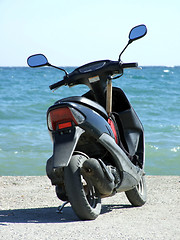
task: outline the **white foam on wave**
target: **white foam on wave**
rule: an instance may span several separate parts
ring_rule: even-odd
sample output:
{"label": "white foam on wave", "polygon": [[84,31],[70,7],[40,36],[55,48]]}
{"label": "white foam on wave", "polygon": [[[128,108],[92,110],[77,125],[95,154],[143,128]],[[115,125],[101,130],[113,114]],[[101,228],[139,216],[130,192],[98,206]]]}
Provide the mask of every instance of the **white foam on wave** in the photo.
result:
{"label": "white foam on wave", "polygon": [[180,147],[175,147],[170,150],[173,152],[178,152],[180,149]]}
{"label": "white foam on wave", "polygon": [[151,149],[152,148],[156,150],[160,149],[159,148],[159,147],[153,145],[149,145]]}
{"label": "white foam on wave", "polygon": [[163,70],[163,72],[167,73],[171,71],[168,70],[167,69]]}

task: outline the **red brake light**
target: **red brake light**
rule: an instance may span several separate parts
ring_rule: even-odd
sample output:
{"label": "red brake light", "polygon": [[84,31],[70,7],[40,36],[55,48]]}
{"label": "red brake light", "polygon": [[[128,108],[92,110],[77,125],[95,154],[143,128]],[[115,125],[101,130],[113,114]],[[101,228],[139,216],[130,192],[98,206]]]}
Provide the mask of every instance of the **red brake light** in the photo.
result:
{"label": "red brake light", "polygon": [[[50,111],[49,115],[48,116],[48,126],[50,129],[51,130],[56,130],[56,126],[58,123],[60,127],[60,124],[68,122],[72,122],[73,121],[77,126],[77,123],[69,108],[67,107],[64,108],[58,108]],[[63,127],[63,125],[61,125],[60,129],[64,128]]]}
{"label": "red brake light", "polygon": [[52,110],[48,113],[48,128],[55,131],[56,129],[57,124],[58,126],[58,128],[61,129],[72,126],[72,122],[74,122],[76,126],[77,125],[83,122],[84,118],[84,116],[79,112],[75,109],[67,107],[63,107],[59,108]]}

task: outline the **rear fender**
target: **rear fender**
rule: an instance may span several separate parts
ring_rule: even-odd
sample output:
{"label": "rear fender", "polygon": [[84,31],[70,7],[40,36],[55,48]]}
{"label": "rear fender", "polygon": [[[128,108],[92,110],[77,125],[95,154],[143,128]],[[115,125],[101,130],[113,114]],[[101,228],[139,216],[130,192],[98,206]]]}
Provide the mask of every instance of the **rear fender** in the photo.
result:
{"label": "rear fender", "polygon": [[61,133],[61,132],[56,131],[54,137],[53,154],[53,167],[55,168],[64,167],[68,166],[69,163],[76,146],[79,139],[84,130],[77,126],[73,128],[72,129],[70,133],[62,134]]}

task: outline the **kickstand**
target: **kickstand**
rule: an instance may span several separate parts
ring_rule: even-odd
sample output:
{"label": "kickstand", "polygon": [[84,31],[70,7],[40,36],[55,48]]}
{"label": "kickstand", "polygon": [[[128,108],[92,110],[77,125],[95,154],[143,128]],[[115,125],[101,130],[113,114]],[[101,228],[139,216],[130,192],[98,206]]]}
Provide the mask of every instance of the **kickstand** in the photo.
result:
{"label": "kickstand", "polygon": [[67,200],[66,202],[65,202],[60,206],[57,208],[56,213],[62,214],[63,213],[63,209],[65,205],[69,203]]}

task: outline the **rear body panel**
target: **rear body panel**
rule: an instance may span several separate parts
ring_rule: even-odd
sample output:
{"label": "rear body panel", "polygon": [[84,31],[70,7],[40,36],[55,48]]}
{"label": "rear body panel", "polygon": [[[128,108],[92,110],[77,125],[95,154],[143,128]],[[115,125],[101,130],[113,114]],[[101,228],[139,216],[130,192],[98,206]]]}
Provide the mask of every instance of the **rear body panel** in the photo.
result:
{"label": "rear body panel", "polygon": [[102,152],[103,148],[97,141],[102,134],[105,133],[109,135],[112,140],[116,139],[115,138],[112,130],[106,119],[108,119],[104,109],[98,104],[93,106],[89,105],[79,102],[72,102],[73,98],[67,98],[69,99],[64,99],[55,103],[55,105],[51,106],[48,110],[47,115],[51,110],[59,108],[68,107],[73,108],[77,110],[85,116],[85,121],[77,126],[73,126],[69,131],[50,131],[50,134],[53,140],[53,154],[54,168],[68,166],[71,157],[75,149],[78,151],[82,151],[88,155],[92,155],[93,153],[97,155]]}

